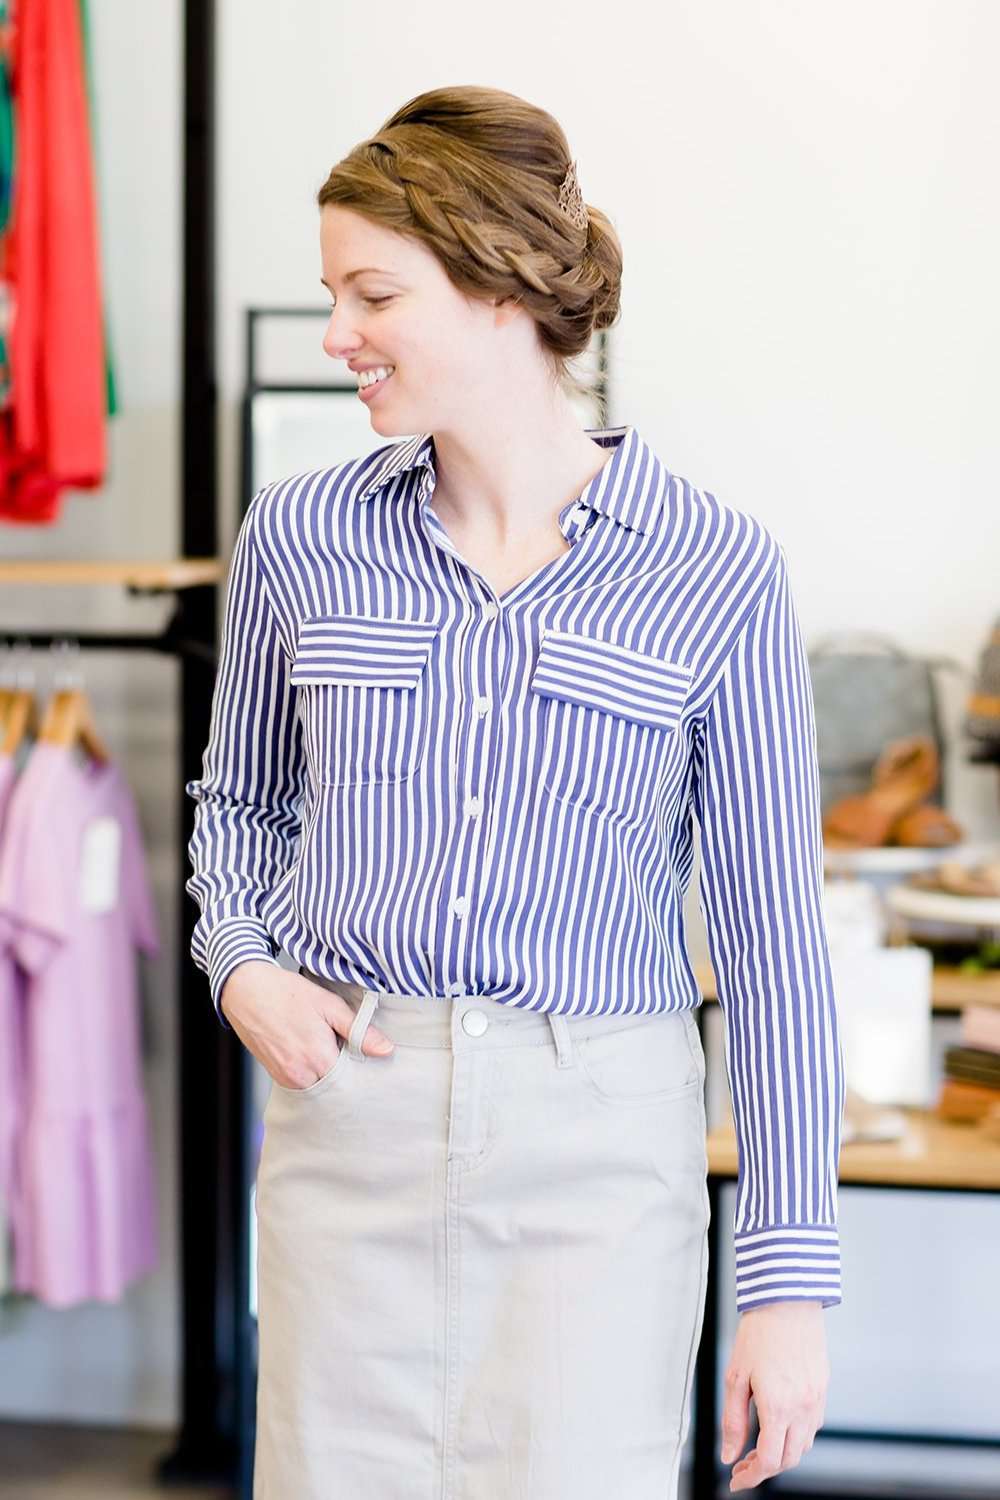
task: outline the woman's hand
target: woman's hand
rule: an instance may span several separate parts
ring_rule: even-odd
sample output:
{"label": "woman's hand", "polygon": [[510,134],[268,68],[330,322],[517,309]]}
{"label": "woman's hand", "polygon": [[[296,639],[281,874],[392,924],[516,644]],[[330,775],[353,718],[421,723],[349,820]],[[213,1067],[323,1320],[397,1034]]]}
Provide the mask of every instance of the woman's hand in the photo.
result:
{"label": "woman's hand", "polygon": [[[220,1008],[242,1042],[278,1084],[291,1089],[307,1088],[331,1069],[350,1031],[356,1012],[342,997],[303,976],[263,960],[246,960],[231,971],[220,994]],[[370,1024],[361,1049],[367,1054],[388,1057],[393,1049],[392,1041]]]}
{"label": "woman's hand", "polygon": [[815,1433],[823,1425],[829,1370],[822,1302],[802,1299],[771,1303],[742,1313],[725,1377],[726,1394],[722,1420],[722,1461],[727,1464],[740,1453],[748,1437],[750,1395],[755,1400],[759,1429],[756,1446],[733,1467],[730,1491],[753,1487],[764,1479],[796,1466],[813,1444]]}

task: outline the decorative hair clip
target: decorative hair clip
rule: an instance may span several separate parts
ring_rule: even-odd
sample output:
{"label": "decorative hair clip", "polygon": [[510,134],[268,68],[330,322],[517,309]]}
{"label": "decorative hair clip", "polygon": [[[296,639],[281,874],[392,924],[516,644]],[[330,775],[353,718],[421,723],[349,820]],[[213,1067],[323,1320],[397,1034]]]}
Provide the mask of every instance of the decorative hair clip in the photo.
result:
{"label": "decorative hair clip", "polygon": [[588,216],[577,177],[575,161],[572,161],[559,191],[559,206],[577,228],[584,228],[588,222]]}

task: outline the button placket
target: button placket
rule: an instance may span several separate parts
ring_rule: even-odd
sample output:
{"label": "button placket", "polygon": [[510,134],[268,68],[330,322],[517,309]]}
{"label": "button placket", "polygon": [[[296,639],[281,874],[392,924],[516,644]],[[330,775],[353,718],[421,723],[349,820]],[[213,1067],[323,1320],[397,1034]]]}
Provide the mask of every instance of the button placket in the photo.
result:
{"label": "button placket", "polygon": [[[473,772],[470,786],[463,791],[461,805],[463,818],[458,827],[456,838],[457,845],[454,864],[456,869],[474,869],[474,848],[470,851],[462,848],[462,841],[466,836],[471,841],[475,840],[484,826],[481,819],[486,799],[471,788],[477,783]],[[486,751],[481,738],[475,736],[493,705],[490,694],[478,693],[471,699],[472,725],[465,742],[472,745],[468,757],[473,767],[484,763]],[[451,892],[447,906],[448,913],[460,921],[464,920],[470,910],[470,897],[468,891]],[[482,597],[477,592],[473,605],[479,603],[486,629],[500,618],[501,608],[494,600]],[[450,996],[462,996],[467,992],[460,980],[445,984],[445,993]]]}

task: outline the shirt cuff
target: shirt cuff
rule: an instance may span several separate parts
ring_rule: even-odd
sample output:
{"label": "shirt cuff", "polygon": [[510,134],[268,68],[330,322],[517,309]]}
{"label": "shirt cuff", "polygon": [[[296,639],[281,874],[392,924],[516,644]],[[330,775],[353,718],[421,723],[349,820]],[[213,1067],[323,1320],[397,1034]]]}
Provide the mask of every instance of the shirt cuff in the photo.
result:
{"label": "shirt cuff", "polygon": [[233,1030],[220,1007],[221,992],[226,981],[236,965],[248,960],[263,960],[278,965],[275,955],[275,946],[266,928],[256,919],[237,917],[223,920],[212,932],[207,943],[206,955],[210,989],[217,1016],[224,1029]]}
{"label": "shirt cuff", "polygon": [[782,1225],[771,1228],[738,1232],[735,1236],[736,1303],[738,1313],[776,1301],[801,1300],[819,1300],[824,1308],[841,1302],[841,1271],[839,1233],[835,1225]]}

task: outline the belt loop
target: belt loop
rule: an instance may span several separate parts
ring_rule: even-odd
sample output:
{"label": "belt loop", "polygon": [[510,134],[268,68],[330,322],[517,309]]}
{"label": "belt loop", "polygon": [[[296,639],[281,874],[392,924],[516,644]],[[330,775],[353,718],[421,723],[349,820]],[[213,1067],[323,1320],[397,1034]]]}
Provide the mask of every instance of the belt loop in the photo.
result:
{"label": "belt loop", "polygon": [[558,1067],[568,1067],[574,1065],[575,1061],[570,1038],[568,1024],[565,1016],[559,1014],[547,1013],[556,1046]]}
{"label": "belt loop", "polygon": [[373,989],[364,989],[361,1003],[350,1028],[347,1045],[352,1056],[359,1061],[367,1061],[367,1055],[362,1050],[362,1043],[370,1021],[379,1002],[379,992]]}

